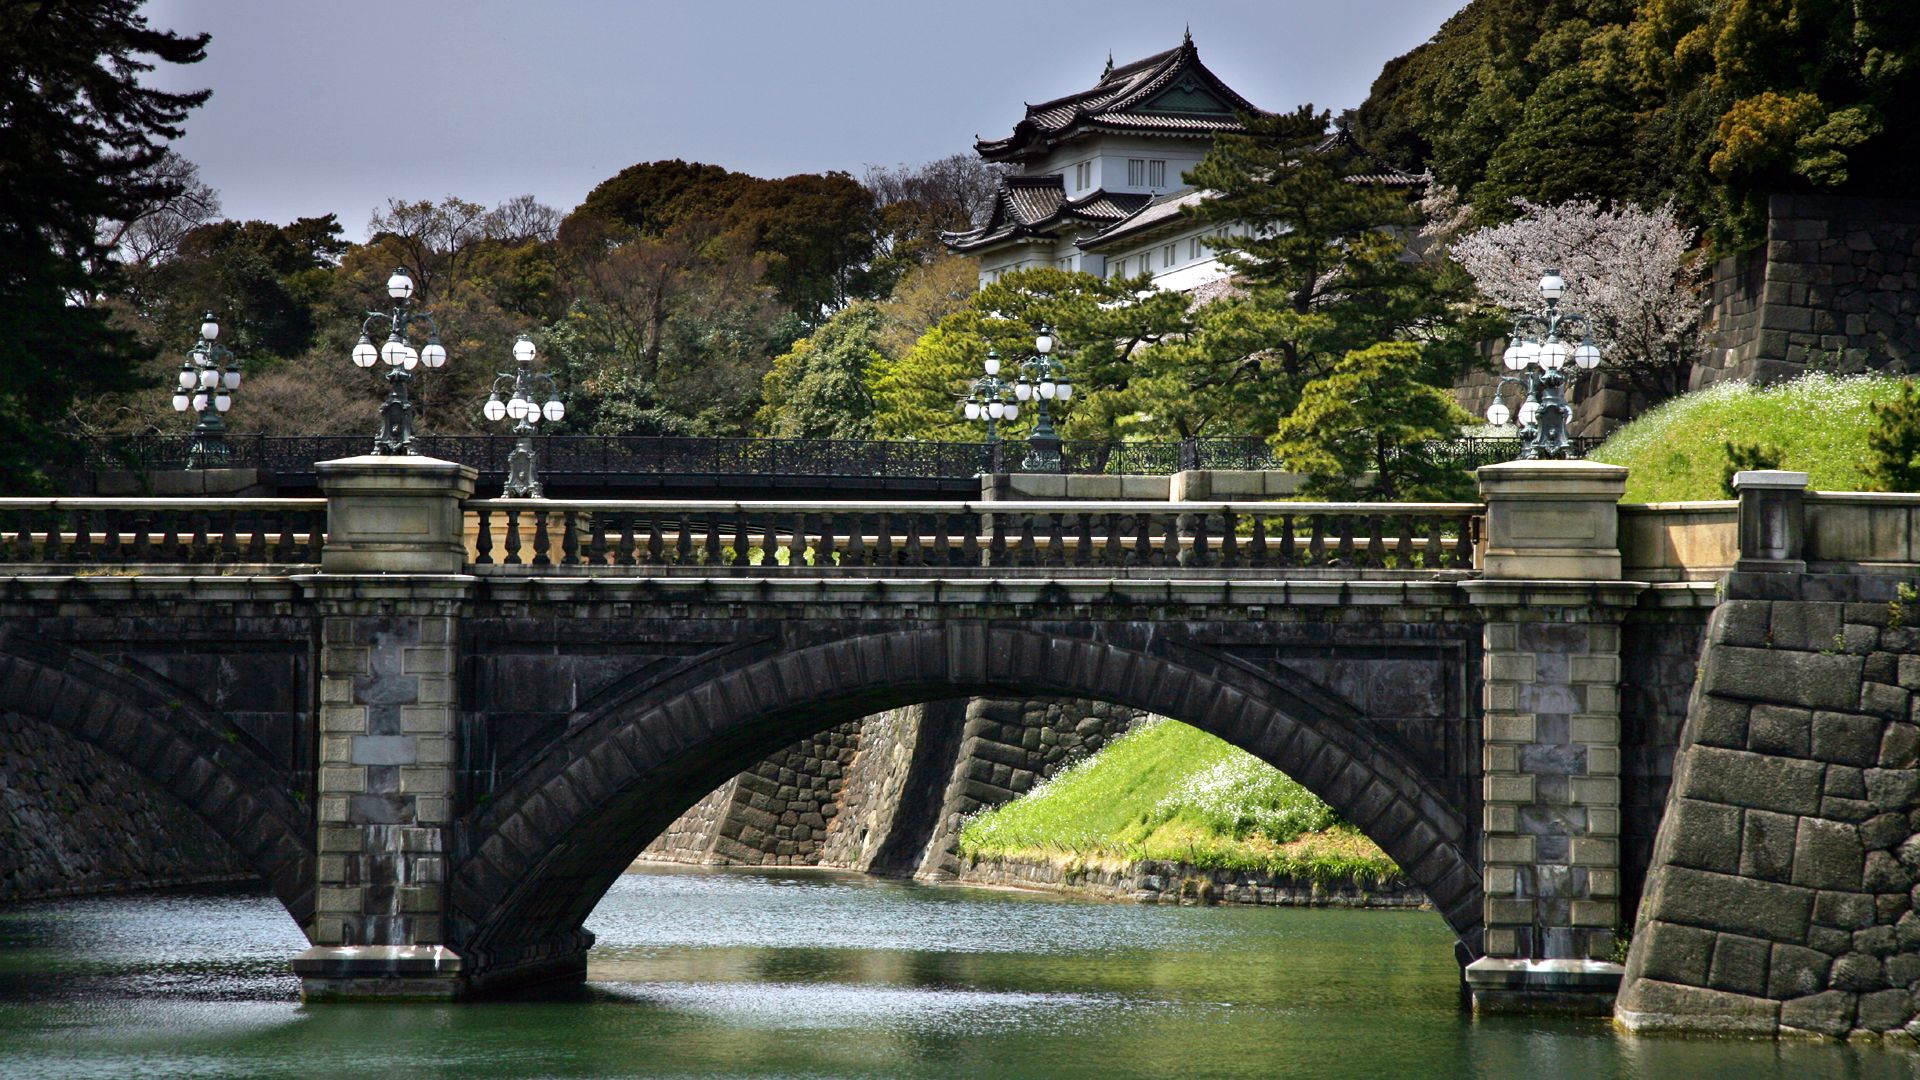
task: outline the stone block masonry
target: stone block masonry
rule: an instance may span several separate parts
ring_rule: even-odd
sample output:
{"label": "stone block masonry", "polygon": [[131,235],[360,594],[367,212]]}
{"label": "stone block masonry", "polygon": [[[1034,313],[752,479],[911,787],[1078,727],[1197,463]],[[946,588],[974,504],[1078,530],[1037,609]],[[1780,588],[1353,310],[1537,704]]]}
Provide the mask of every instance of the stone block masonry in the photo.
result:
{"label": "stone block masonry", "polygon": [[0,901],[6,901],[210,882],[251,880],[257,877],[231,849],[183,806],[103,752],[36,721],[15,714],[0,722],[0,837]]}
{"label": "stone block masonry", "polygon": [[1616,1016],[1629,1029],[1849,1035],[1920,1032],[1920,915],[1914,909],[1920,873],[1920,734],[1911,691],[1920,684],[1920,613],[1896,599],[1892,579],[1859,579],[1853,592],[1864,602],[1730,599],[1714,615],[1639,916]]}

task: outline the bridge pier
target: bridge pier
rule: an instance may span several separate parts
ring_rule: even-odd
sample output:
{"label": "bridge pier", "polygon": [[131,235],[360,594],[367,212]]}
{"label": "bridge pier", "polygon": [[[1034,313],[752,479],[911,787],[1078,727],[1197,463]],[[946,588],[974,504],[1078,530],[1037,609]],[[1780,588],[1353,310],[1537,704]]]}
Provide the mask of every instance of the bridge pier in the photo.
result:
{"label": "bridge pier", "polygon": [[426,458],[366,457],[323,463],[318,467],[329,498],[329,540],[319,575],[304,580],[320,616],[320,750],[317,777],[316,904],[309,932],[312,946],[293,961],[305,1000],[457,997],[470,989],[467,960],[450,947],[447,894],[451,856],[457,712],[455,674],[459,614],[474,581],[466,575],[460,500],[473,493],[473,468]]}
{"label": "bridge pier", "polygon": [[1465,971],[1476,1011],[1566,1011],[1600,1014],[1610,1011],[1623,969],[1614,960],[1616,929],[1620,923],[1621,734],[1620,730],[1621,620],[1643,586],[1622,581],[1616,505],[1624,489],[1626,468],[1579,461],[1530,461],[1483,467],[1478,474],[1488,506],[1485,576],[1464,586],[1484,614],[1482,754],[1482,847],[1485,953]]}

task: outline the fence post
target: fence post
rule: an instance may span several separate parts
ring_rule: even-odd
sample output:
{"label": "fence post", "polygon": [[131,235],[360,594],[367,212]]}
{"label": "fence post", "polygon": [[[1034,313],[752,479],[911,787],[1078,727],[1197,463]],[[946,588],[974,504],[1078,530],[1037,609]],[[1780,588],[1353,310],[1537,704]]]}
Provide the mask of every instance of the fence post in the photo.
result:
{"label": "fence post", "polygon": [[1805,498],[1809,475],[1804,472],[1776,470],[1737,471],[1732,482],[1738,501],[1738,557],[1734,568],[1735,572],[1774,573],[1805,573],[1806,518]]}

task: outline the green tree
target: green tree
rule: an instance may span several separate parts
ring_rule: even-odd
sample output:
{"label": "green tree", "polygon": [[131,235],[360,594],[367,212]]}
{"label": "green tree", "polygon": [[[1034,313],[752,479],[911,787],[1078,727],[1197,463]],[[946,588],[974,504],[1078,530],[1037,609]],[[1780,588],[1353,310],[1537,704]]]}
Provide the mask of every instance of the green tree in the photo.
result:
{"label": "green tree", "polygon": [[[1294,412],[1281,422],[1271,444],[1287,467],[1308,476],[1307,493],[1336,499],[1368,497],[1386,500],[1443,500],[1464,497],[1472,490],[1471,477],[1457,465],[1437,463],[1415,450],[1420,442],[1450,438],[1471,419],[1446,392],[1422,380],[1420,348],[1409,342],[1387,342],[1346,354],[1328,375],[1307,385]],[[1374,475],[1370,486],[1360,481],[1369,471]]]}
{"label": "green tree", "polygon": [[1869,470],[1883,490],[1897,492],[1920,492],[1920,394],[1916,394],[1914,381],[1903,379],[1899,398],[1870,406],[1876,422],[1868,434],[1868,447],[1872,457]]}
{"label": "green tree", "polygon": [[762,403],[755,424],[766,435],[785,438],[867,439],[872,436],[872,399],[866,385],[867,370],[883,357],[879,349],[880,332],[885,320],[879,306],[868,300],[846,307],[775,360],[763,383]]}
{"label": "green tree", "polygon": [[0,394],[0,483],[15,492],[43,482],[40,465],[56,458],[70,404],[82,396],[132,386],[137,363],[153,354],[129,332],[110,324],[108,308],[92,301],[114,288],[114,267],[102,230],[103,223],[129,221],[179,191],[179,180],[155,171],[167,140],[179,137],[184,118],[208,93],[171,93],[145,85],[156,63],[191,64],[203,59],[207,35],[187,37],[150,28],[137,0],[25,0],[0,6],[0,253],[0,336],[9,350],[5,388]]}

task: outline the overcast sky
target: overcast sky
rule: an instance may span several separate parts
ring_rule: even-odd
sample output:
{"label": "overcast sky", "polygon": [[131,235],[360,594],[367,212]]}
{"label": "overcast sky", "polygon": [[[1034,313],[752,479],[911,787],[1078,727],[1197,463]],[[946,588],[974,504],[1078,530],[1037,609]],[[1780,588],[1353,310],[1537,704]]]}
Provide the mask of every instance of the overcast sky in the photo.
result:
{"label": "overcast sky", "polygon": [[1002,137],[1022,115],[1022,105],[1086,88],[1096,81],[1110,50],[1120,64],[1176,45],[1187,22],[1206,64],[1258,106],[1278,110],[1309,101],[1335,110],[1359,104],[1383,62],[1425,41],[1464,0],[1193,0],[1184,4],[1138,0],[974,0],[934,4],[911,0],[601,0],[149,0],[144,10],[155,26],[213,34],[206,62],[156,73],[161,86],[214,90],[177,146],[221,193],[227,216],[279,222],[334,211],[352,237],[362,238],[370,211],[390,197],[437,199],[450,193],[490,205],[524,192],[568,211],[599,181],[636,162],[680,156],[764,176],[919,162],[970,149],[975,134]]}

